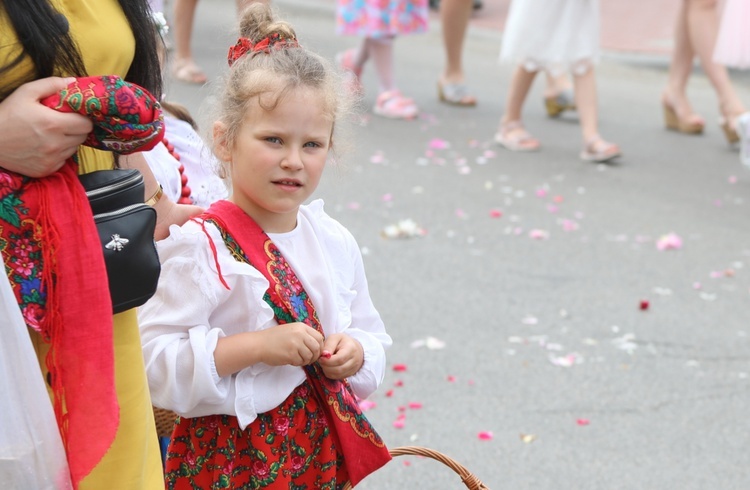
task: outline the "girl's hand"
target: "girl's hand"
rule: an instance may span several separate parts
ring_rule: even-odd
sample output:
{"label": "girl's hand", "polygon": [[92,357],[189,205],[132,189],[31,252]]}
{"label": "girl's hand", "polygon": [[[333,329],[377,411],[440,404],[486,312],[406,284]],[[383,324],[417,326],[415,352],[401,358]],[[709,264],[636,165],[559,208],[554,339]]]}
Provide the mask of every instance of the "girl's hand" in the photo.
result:
{"label": "girl's hand", "polygon": [[70,79],[50,77],[23,84],[0,103],[0,167],[30,177],[44,177],[60,169],[67,159],[76,152],[78,147],[93,129],[93,123],[83,115],[68,113],[62,113],[42,105],[39,101],[62,90],[70,83]]}
{"label": "girl's hand", "polygon": [[319,361],[325,375],[331,379],[344,379],[357,373],[364,363],[364,350],[362,346],[358,341],[343,333],[338,333],[328,336],[324,341],[322,354]]}
{"label": "girl's hand", "polygon": [[316,330],[303,323],[297,322],[272,327],[255,333],[261,338],[258,347],[260,351],[260,361],[273,366],[285,365],[302,366],[311,364],[319,358],[323,348],[323,336]]}

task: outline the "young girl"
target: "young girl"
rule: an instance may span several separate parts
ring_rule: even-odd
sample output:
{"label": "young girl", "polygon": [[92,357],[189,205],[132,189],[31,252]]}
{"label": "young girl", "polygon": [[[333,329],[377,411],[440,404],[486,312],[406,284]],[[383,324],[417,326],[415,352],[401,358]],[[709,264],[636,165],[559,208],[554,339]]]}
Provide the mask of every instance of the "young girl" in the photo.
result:
{"label": "young girl", "polygon": [[351,91],[361,91],[360,77],[365,63],[372,57],[378,77],[379,89],[373,111],[377,115],[390,118],[403,119],[414,119],[418,113],[417,104],[410,98],[404,97],[396,86],[393,74],[393,41],[397,35],[426,32],[429,12],[427,0],[394,0],[386,2],[379,0],[338,0],[337,15],[337,34],[365,36],[358,48],[339,53],[336,58],[340,67],[348,72],[352,79],[347,83]]}
{"label": "young girl", "polygon": [[214,203],[205,214],[171,233],[170,237],[158,244],[163,270],[155,297],[140,310],[144,356],[154,405],[175,411],[181,416],[173,431],[166,462],[167,488],[340,488],[349,480],[353,485],[391,459],[386,447],[360,410],[355,399],[373,394],[384,378],[385,350],[392,342],[370,298],[362,260],[355,238],[340,224],[325,213],[321,199],[303,206],[317,187],[333,144],[334,129],[344,109],[334,71],[321,57],[300,47],[290,24],[275,20],[266,4],[254,4],[243,13],[240,39],[229,51],[229,69],[217,120],[213,125],[214,150],[231,182],[231,200]]}
{"label": "young girl", "polygon": [[506,112],[501,119],[499,129],[495,137],[497,143],[513,151],[532,151],[540,148],[540,142],[526,131],[521,120],[522,106],[537,72],[546,69],[553,77],[568,71],[573,73],[575,96],[575,105],[578,111],[583,139],[583,146],[580,156],[583,160],[601,162],[608,161],[620,155],[618,146],[604,140],[598,133],[596,86],[593,66],[599,55],[599,12],[597,0],[569,0],[561,2],[549,2],[545,0],[516,0],[511,3],[502,45],[501,61],[516,63],[506,103]]}

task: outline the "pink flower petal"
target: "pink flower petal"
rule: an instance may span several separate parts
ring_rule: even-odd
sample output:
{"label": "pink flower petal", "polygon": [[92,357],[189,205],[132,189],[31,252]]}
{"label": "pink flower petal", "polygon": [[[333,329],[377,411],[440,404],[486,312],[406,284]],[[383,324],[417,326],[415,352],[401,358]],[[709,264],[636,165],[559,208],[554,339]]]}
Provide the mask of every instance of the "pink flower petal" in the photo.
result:
{"label": "pink flower petal", "polygon": [[656,246],[659,251],[669,250],[677,250],[682,248],[683,243],[681,237],[674,233],[669,233],[662,236],[657,240]]}
{"label": "pink flower petal", "polygon": [[575,422],[580,426],[586,426],[590,424],[590,419],[580,418]]}
{"label": "pink flower petal", "polygon": [[433,138],[428,144],[429,148],[433,149],[440,150],[446,149],[450,147],[450,143],[448,141],[438,138]]}
{"label": "pink flower petal", "polygon": [[403,420],[397,420],[393,422],[393,427],[397,429],[401,429],[405,427],[405,421]]}
{"label": "pink flower petal", "polygon": [[450,382],[454,382],[456,381],[456,377],[452,375],[448,375],[447,377],[447,381]]}
{"label": "pink flower petal", "polygon": [[394,386],[398,387],[402,387],[404,384],[402,380],[397,380],[395,381],[394,382]]}
{"label": "pink flower petal", "polygon": [[483,431],[478,433],[478,438],[481,440],[489,440],[493,439],[493,433],[490,431]]}
{"label": "pink flower petal", "polygon": [[498,218],[502,217],[502,211],[501,211],[497,209],[491,209],[489,215],[493,218]]}
{"label": "pink flower petal", "polygon": [[362,411],[366,411],[376,407],[376,403],[372,401],[368,400],[364,399],[366,400],[360,400],[359,402],[359,406]]}
{"label": "pink flower petal", "polygon": [[418,402],[410,402],[409,401],[408,406],[410,409],[420,409],[423,407],[422,403]]}
{"label": "pink flower petal", "polygon": [[406,364],[395,364],[393,367],[393,371],[399,372],[403,372],[407,370],[407,368]]}

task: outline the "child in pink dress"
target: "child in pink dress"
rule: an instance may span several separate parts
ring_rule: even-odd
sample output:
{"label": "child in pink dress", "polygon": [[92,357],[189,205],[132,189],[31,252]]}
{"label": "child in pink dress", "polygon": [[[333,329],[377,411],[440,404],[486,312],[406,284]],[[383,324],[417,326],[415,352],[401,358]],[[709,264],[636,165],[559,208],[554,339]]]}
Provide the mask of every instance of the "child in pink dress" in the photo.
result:
{"label": "child in pink dress", "polygon": [[337,13],[337,34],[363,36],[363,40],[359,47],[342,52],[337,55],[337,63],[352,76],[350,87],[355,90],[361,90],[360,76],[365,63],[372,57],[379,82],[379,93],[373,110],[375,114],[385,117],[400,119],[411,119],[417,116],[418,108],[413,100],[402,95],[395,85],[393,74],[393,41],[397,35],[420,33],[427,31],[428,13],[428,0],[338,0]]}

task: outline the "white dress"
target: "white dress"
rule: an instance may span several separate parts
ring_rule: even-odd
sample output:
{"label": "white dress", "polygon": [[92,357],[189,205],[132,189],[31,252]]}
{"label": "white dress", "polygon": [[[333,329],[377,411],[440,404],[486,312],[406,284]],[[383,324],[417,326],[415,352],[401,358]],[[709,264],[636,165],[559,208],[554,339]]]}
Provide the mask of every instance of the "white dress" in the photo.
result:
{"label": "white dress", "polygon": [[721,18],[721,22],[714,52],[714,61],[723,65],[740,69],[750,69],[750,0],[726,0]]}
{"label": "white dress", "polygon": [[599,8],[599,0],[513,0],[510,6],[505,29],[502,40],[500,60],[505,63],[521,64],[528,71],[546,70],[555,75],[568,71],[578,74],[583,74],[599,59],[600,49],[599,33],[600,29]]}
{"label": "white dress", "polygon": [[[216,370],[213,354],[219,338],[243,332],[263,330],[276,325],[273,310],[262,298],[269,286],[267,279],[255,268],[232,257],[217,228],[209,223],[205,228],[215,246],[215,255],[200,224],[190,221],[181,227],[171,226],[169,237],[157,243],[162,269],[156,293],[138,312],[147,376],[153,404],[187,417],[224,414],[237,416],[240,427],[245,428],[260,414],[279,406],[305,378],[304,369],[290,365],[270,366],[262,363],[250,366],[231,376],[220,377]],[[300,208],[297,227],[289,233],[268,234],[297,275],[313,303],[326,335],[343,331],[361,343],[364,350],[364,364],[356,374],[348,379],[354,394],[364,399],[374,392],[383,380],[385,372],[385,349],[393,343],[370,297],[359,247],[350,232],[324,212],[321,199]],[[229,288],[225,288],[219,277],[217,263]]]}

